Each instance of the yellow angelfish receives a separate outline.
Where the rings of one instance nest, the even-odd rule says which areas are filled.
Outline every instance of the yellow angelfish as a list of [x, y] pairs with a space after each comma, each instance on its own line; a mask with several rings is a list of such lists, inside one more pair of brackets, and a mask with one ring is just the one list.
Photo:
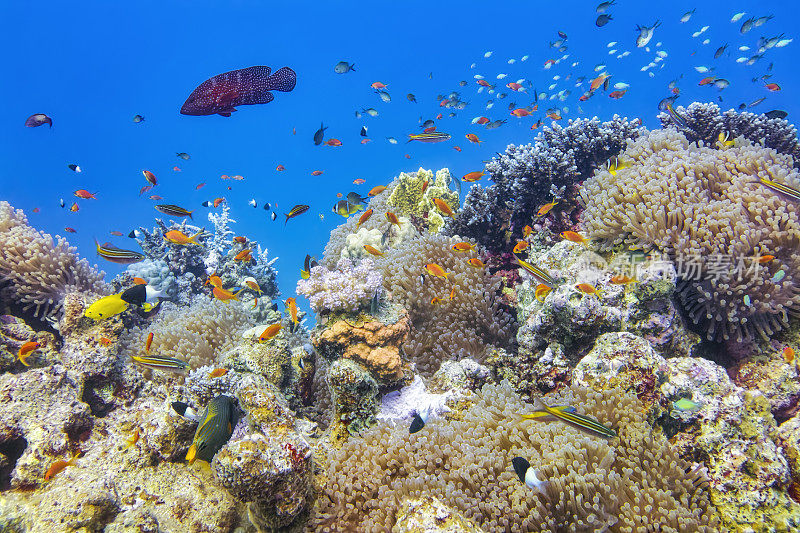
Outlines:
[[127, 309], [129, 304], [121, 299], [122, 292], [120, 293], [104, 297], [98, 300], [89, 306], [83, 315], [97, 321], [103, 320], [123, 312]]

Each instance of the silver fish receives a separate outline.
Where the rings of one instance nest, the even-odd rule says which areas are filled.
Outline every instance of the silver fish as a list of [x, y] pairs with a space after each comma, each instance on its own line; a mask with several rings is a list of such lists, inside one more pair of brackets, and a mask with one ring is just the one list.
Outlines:
[[637, 25], [636, 29], [639, 33], [636, 42], [637, 47], [641, 48], [646, 46], [651, 40], [654, 34], [655, 29], [660, 26], [660, 22], [658, 19], [651, 27], [641, 26]]

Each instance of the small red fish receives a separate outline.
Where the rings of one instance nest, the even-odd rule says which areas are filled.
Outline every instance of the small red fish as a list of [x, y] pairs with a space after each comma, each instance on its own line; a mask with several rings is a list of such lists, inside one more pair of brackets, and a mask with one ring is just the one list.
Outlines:
[[161, 196], [157, 195], [151, 195], [149, 198], [149, 199], [154, 200], [163, 200], [163, 198]]
[[323, 171], [319, 170], [316, 170], [311, 173], [312, 176], [318, 176], [323, 174]]
[[335, 147], [342, 146], [342, 142], [340, 140], [333, 138], [329, 139], [324, 144]]
[[218, 114], [225, 117], [230, 117], [232, 113], [236, 111], [236, 106], [268, 103], [274, 99], [272, 91], [290, 92], [294, 89], [296, 82], [296, 74], [290, 67], [283, 67], [272, 73], [271, 68], [267, 66], [253, 66], [247, 68], [231, 71], [216, 75], [200, 84], [190, 95], [184, 103], [180, 110], [180, 114], [197, 116]]
[[32, 210], [33, 213], [39, 213], [40, 211], [41, 210], [37, 207]]
[[443, 117], [443, 116], [440, 112], [436, 117], [437, 120], [441, 120]]
[[284, 165], [280, 164], [276, 166], [276, 171], [284, 171], [286, 170]]
[[517, 117], [523, 117], [531, 115], [531, 113], [526, 109], [522, 108], [518, 108], [513, 110], [510, 114], [511, 114]]
[[781, 87], [776, 83], [768, 83], [770, 84], [765, 84], [765, 88], [770, 91], [773, 92], [777, 92], [781, 90]]
[[342, 198], [343, 196], [344, 195], [340, 192], [337, 192], [336, 195], [337, 198]]
[[436, 131], [436, 126], [433, 126], [426, 128], [422, 131], [425, 133], [431, 133], [435, 131]]
[[579, 97], [579, 101], [586, 101], [593, 96], [594, 92], [592, 91], [588, 91]]
[[547, 67], [548, 65], [552, 65], [555, 64], [555, 60], [549, 59], [545, 61], [544, 66]]
[[411, 159], [411, 158], [410, 154], [406, 154], [403, 156], [407, 159]]
[[151, 171], [147, 170], [142, 170], [142, 173], [148, 182], [152, 186], [156, 186], [157, 184], [157, 180], [155, 176]]
[[387, 87], [387, 85], [386, 85], [381, 82], [373, 82], [371, 85], [372, 88], [377, 90], [382, 89]]
[[353, 180], [353, 184], [360, 185], [365, 183], [365, 180], [360, 178], [358, 178]]
[[76, 233], [76, 230], [73, 228], [69, 227], [65, 227], [64, 230], [67, 232], [72, 233]]
[[82, 199], [97, 199], [95, 195], [86, 190], [78, 190], [74, 191], [74, 196], [75, 196]]
[[178, 166], [174, 166], [173, 169], [173, 171], [177, 172], [181, 172], [181, 170]]
[[470, 141], [470, 142], [479, 144], [481, 142], [477, 136], [477, 135], [470, 133], [469, 133], [464, 136]]
[[119, 237], [123, 236], [123, 233], [120, 232], [115, 230], [111, 230], [113, 231], [110, 231], [110, 234], [114, 236], [119, 236]]
[[362, 138], [360, 142], [362, 145], [371, 142], [371, 139], [367, 138]]
[[628, 90], [616, 90], [609, 93], [609, 97], [611, 98], [618, 99], [625, 95], [625, 94]]
[[484, 79], [478, 79], [476, 82], [477, 84], [482, 86], [485, 87], [490, 87], [491, 89], [492, 85], [489, 82]]
[[506, 87], [515, 91], [519, 91], [523, 87], [520, 83], [510, 82], [506, 84]]
[[148, 185], [149, 186], [145, 186], [140, 189], [139, 196], [149, 191], [153, 188], [152, 186]]
[[453, 149], [459, 152], [463, 151], [462, 150], [459, 146], [454, 146]]
[[715, 76], [712, 76], [704, 78], [698, 83], [699, 86], [710, 85], [708, 84], [713, 84], [716, 79], [716, 77]]
[[489, 118], [481, 116], [476, 122], [476, 124], [482, 125], [487, 123], [491, 120]]
[[145, 349], [146, 353], [149, 353], [151, 348], [154, 336], [154, 332], [150, 332], [147, 337], [146, 342]]
[[216, 208], [226, 199], [222, 198], [216, 198], [213, 202], [213, 207]]
[[198, 190], [200, 189], [206, 185], [206, 182], [202, 182], [195, 186], [196, 190]]
[[77, 203], [73, 203], [71, 207], [70, 206], [70, 211], [75, 212], [79, 211], [79, 207]]

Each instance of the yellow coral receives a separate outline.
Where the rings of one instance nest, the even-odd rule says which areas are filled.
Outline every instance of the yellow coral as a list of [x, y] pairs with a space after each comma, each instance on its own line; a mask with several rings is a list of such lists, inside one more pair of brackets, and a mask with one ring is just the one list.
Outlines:
[[[446, 202], [455, 213], [459, 208], [458, 193], [450, 190], [449, 185], [452, 179], [449, 170], [445, 168], [437, 171], [435, 177], [432, 171], [421, 168], [416, 172], [399, 174], [396, 184], [388, 200], [387, 204], [406, 216], [412, 216], [427, 219], [429, 232], [438, 234], [444, 223], [444, 219], [433, 203], [433, 198], [438, 198]], [[423, 184], [428, 181], [428, 185], [423, 194]]]

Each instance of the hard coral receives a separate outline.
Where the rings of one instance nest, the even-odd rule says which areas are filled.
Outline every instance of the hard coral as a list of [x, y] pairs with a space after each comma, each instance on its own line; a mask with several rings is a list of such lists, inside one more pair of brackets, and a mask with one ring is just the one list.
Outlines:
[[55, 240], [48, 234], [36, 230], [28, 225], [27, 219], [21, 210], [15, 210], [8, 202], [0, 201], [0, 284], [0, 299], [8, 305], [19, 305], [24, 312], [31, 312], [35, 317], [59, 319], [65, 295], [70, 292], [84, 292], [96, 294], [106, 294], [110, 289], [103, 281], [104, 274], [91, 267], [85, 259], [80, 259], [64, 238], [57, 236]]
[[[753, 332], [765, 337], [787, 325], [789, 316], [800, 312], [800, 280], [796, 277], [800, 264], [800, 223], [798, 206], [761, 184], [758, 179], [766, 178], [797, 188], [800, 184], [800, 177], [791, 157], [738, 138], [735, 146], [723, 150], [692, 144], [680, 133], [671, 129], [654, 131], [629, 145], [622, 157], [629, 167], [618, 170], [615, 176], [602, 168], [582, 186], [581, 197], [585, 205], [584, 222], [588, 236], [599, 240], [602, 247], [610, 248], [616, 245], [658, 250], [677, 266], [679, 280], [677, 295], [691, 318], [704, 329], [708, 338], [739, 340]], [[759, 256], [774, 255], [774, 260], [760, 263]]]
[[558, 206], [548, 215], [551, 229], [557, 233], [574, 225], [578, 213], [576, 199], [577, 186], [609, 158], [619, 153], [625, 146], [627, 140], [636, 138], [640, 133], [639, 121], [631, 121], [615, 116], [611, 121], [603, 122], [596, 118], [572, 120], [566, 128], [556, 124], [542, 129], [534, 143], [522, 146], [509, 145], [505, 153], [494, 158], [485, 167], [495, 184], [485, 189], [473, 184], [466, 198], [464, 207], [447, 231], [451, 236], [456, 234], [473, 238], [493, 252], [501, 252], [506, 242], [504, 235], [507, 230], [515, 237], [520, 237], [524, 226], [533, 223], [534, 216], [542, 205], [553, 200], [554, 194], [560, 198]]
[[396, 179], [396, 185], [393, 189], [386, 205], [395, 209], [396, 214], [402, 214], [412, 219], [423, 220], [428, 231], [432, 233], [439, 233], [445, 221], [441, 213], [434, 204], [433, 199], [437, 198], [447, 203], [455, 213], [459, 207], [459, 194], [449, 189], [452, 179], [448, 169], [437, 170], [435, 177], [432, 171], [420, 168], [417, 172], [409, 173], [402, 172]]
[[374, 269], [374, 265], [372, 259], [362, 259], [355, 268], [349, 259], [339, 259], [336, 270], [328, 270], [324, 265], [319, 265], [312, 268], [308, 279], [297, 280], [297, 293], [309, 298], [312, 309], [317, 312], [345, 311], [356, 312], [361, 308], [369, 305], [370, 301], [378, 295], [382, 282], [382, 275]]

